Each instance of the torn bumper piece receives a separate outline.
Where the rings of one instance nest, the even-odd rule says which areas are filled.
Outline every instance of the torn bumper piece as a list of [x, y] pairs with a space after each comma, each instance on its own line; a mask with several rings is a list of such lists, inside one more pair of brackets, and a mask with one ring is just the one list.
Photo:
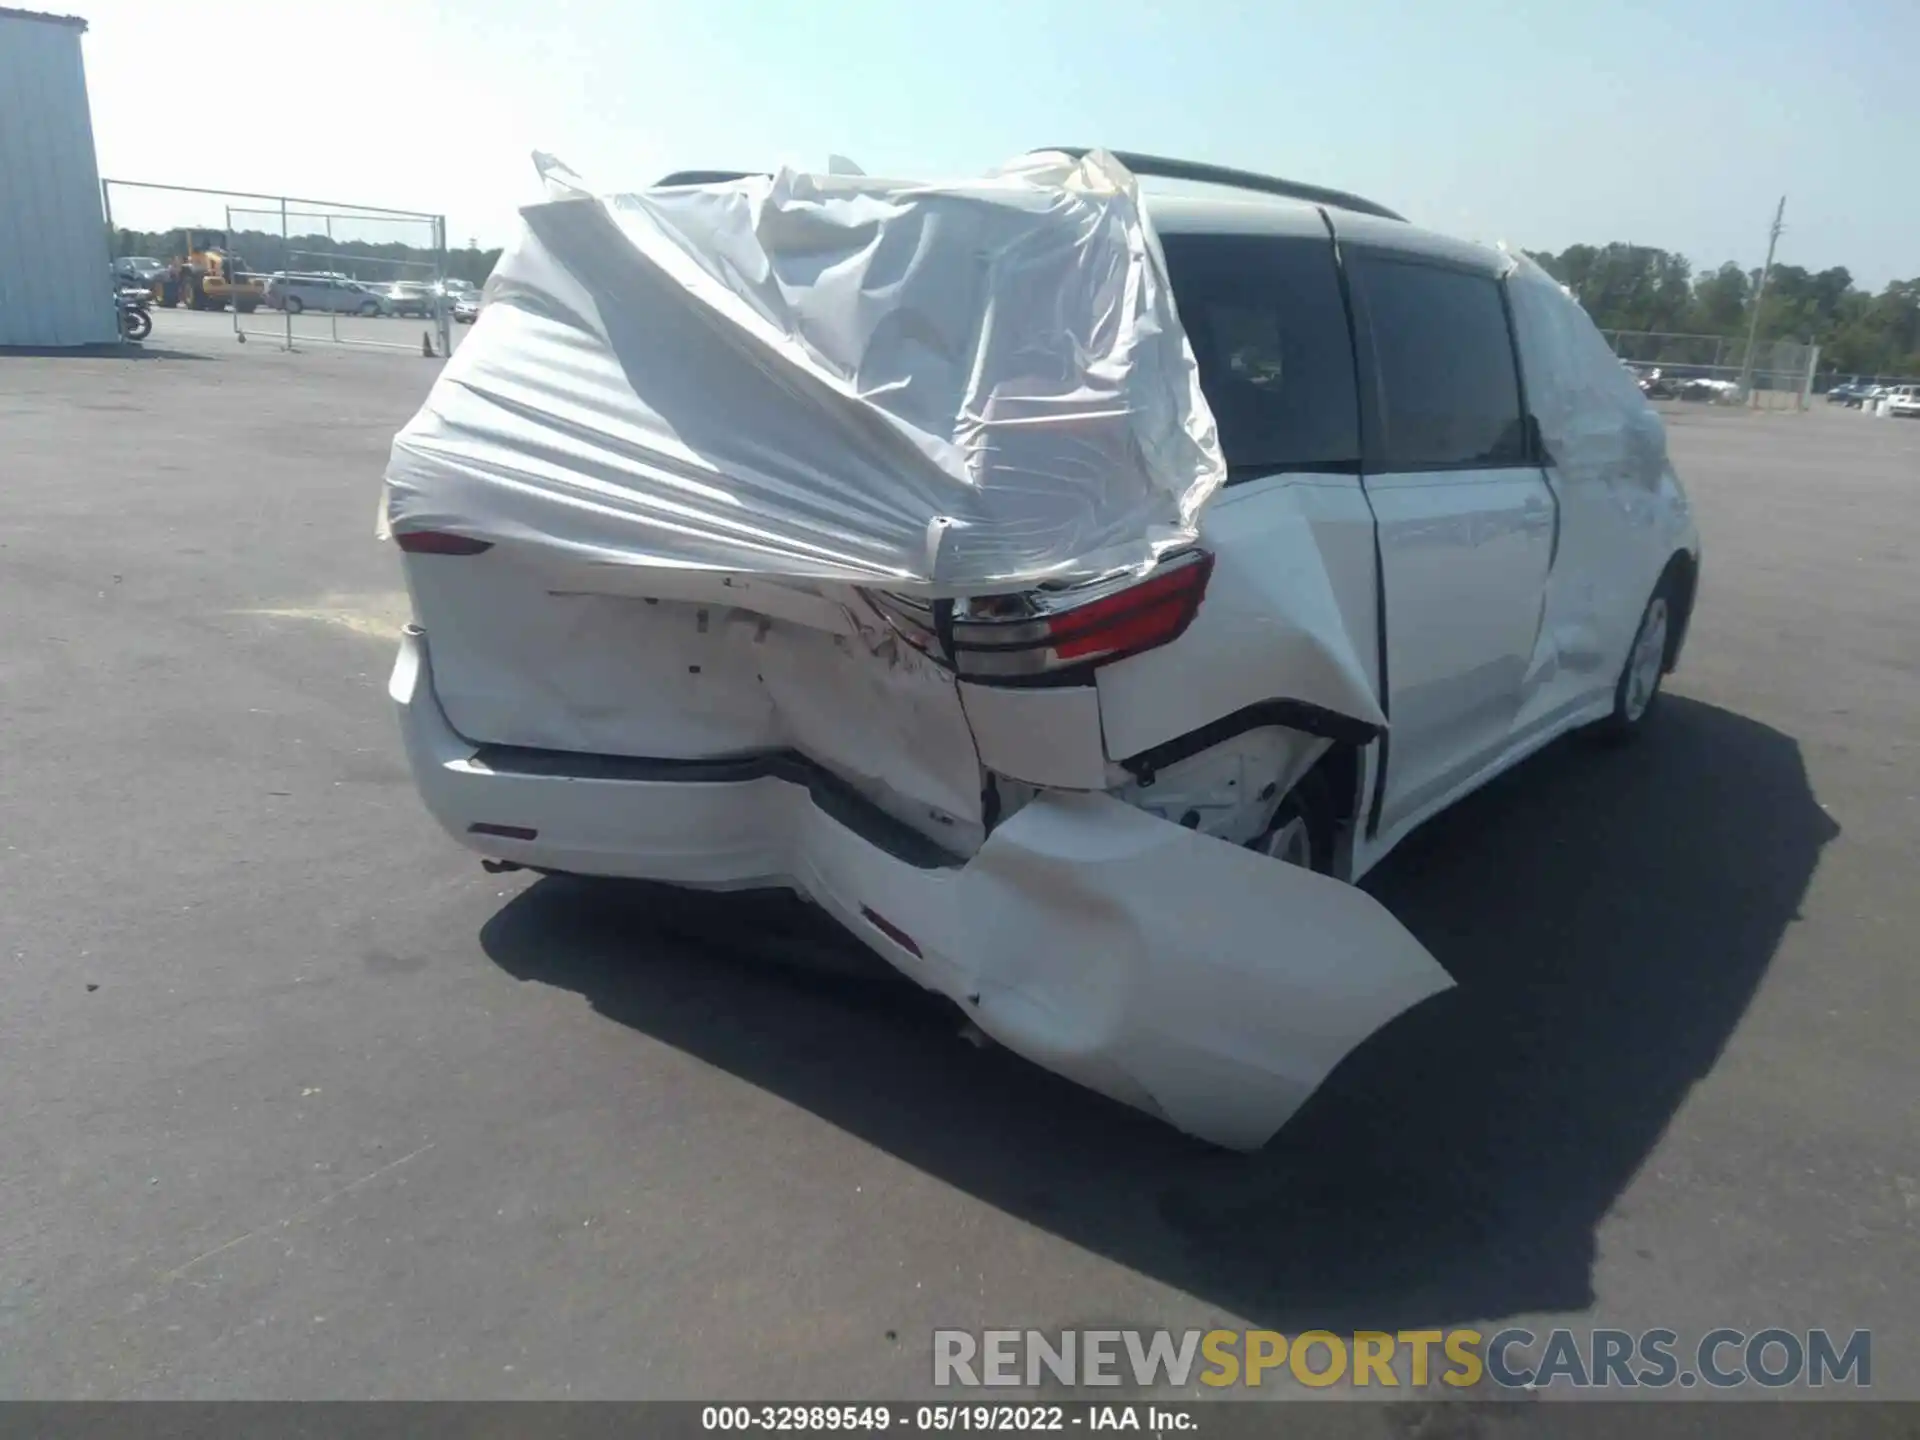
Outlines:
[[[422, 796], [446, 830], [481, 853], [534, 867], [717, 888], [788, 885], [811, 897], [908, 977], [955, 1000], [985, 1033], [1031, 1061], [1219, 1145], [1249, 1150], [1267, 1141], [1354, 1046], [1402, 1011], [1453, 983], [1423, 947], [1364, 892], [1159, 820], [1103, 794], [1043, 794], [996, 828], [970, 862], [937, 861], [861, 828], [796, 774], [761, 765], [741, 779], [645, 780], [555, 752], [548, 767], [489, 768], [474, 745], [452, 731], [434, 695], [426, 638], [408, 634], [389, 683]], [[474, 824], [506, 828], [529, 839], [472, 833]]]

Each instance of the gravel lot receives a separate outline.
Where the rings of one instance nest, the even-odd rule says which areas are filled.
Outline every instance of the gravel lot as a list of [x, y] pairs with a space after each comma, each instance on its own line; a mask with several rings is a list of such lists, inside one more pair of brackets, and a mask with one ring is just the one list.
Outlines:
[[1387, 1329], [1460, 1323], [1873, 1328], [1876, 1393], [1920, 1397], [1920, 885], [1920, 428], [1824, 410], [1794, 418], [1677, 410], [1671, 440], [1706, 534], [1704, 590], [1688, 653], [1651, 735], [1625, 753], [1563, 742], [1426, 829], [1368, 883], [1461, 981], [1368, 1042], [1262, 1155], [1224, 1156], [956, 1035], [948, 1014], [882, 977], [787, 963], [821, 942], [779, 902], [664, 903], [648, 892], [489, 876], [436, 830], [413, 798], [382, 686], [405, 599], [372, 520], [388, 440], [430, 384], [436, 363], [403, 353], [238, 346], [207, 318], [163, 314], [143, 359], [0, 357], [0, 1396], [910, 1396], [927, 1391], [934, 1326], [1211, 1325]]

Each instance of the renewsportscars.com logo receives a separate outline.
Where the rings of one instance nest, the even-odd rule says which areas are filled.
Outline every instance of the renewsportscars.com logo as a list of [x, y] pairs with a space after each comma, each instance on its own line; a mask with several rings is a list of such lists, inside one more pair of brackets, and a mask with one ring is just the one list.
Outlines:
[[1689, 1388], [1871, 1386], [1871, 1331], [1853, 1330], [1841, 1341], [1825, 1328], [1797, 1331], [1774, 1327], [1755, 1331], [1715, 1328], [1686, 1345], [1675, 1330], [1554, 1329], [1542, 1337], [1524, 1328], [1506, 1328], [1487, 1335], [1472, 1329], [1335, 1332], [1111, 1330], [935, 1330], [933, 1383], [938, 1387], [1185, 1387], [1192, 1383], [1217, 1388], [1280, 1385], [1424, 1388], [1432, 1382], [1463, 1389], [1485, 1383], [1509, 1389]]

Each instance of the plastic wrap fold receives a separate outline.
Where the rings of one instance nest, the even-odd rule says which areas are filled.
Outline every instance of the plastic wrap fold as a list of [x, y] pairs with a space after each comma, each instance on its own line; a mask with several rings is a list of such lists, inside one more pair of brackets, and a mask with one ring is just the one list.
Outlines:
[[1580, 304], [1535, 261], [1511, 251], [1514, 264], [1507, 280], [1530, 407], [1538, 423], [1548, 456], [1559, 474], [1571, 483], [1635, 483], [1648, 490], [1657, 484], [1667, 461], [1665, 425]]
[[1099, 151], [1079, 160], [1043, 154], [981, 179], [940, 185], [802, 172], [601, 197], [550, 164], [551, 199], [522, 211], [526, 227], [489, 282], [487, 305], [417, 415], [395, 441], [388, 476], [388, 523], [561, 547], [571, 559], [885, 585], [937, 594], [975, 592], [1136, 567], [1193, 537], [1196, 513], [1225, 477], [1224, 462], [1158, 250], [1130, 173]]

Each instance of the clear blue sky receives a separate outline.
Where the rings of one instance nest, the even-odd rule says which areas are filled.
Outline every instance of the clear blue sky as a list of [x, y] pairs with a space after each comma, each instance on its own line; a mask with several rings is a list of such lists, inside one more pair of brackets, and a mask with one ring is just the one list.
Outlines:
[[[1844, 263], [1869, 287], [1920, 274], [1920, 0], [1566, 0], [1546, 3], [1173, 0], [1078, 3], [1008, 0], [341, 0], [329, 7], [243, 6], [242, 55], [229, 65], [213, 43], [188, 72], [148, 0], [72, 0], [93, 24], [86, 50], [104, 173], [445, 211], [454, 241], [507, 239], [515, 206], [536, 196], [527, 151], [547, 148], [604, 188], [630, 188], [680, 166], [824, 165], [830, 151], [848, 154], [873, 174], [973, 173], [1039, 143], [1092, 143], [1213, 160], [1359, 191], [1445, 231], [1537, 249], [1621, 239], [1679, 250], [1700, 265], [1760, 262], [1773, 203], [1789, 195], [1781, 259], [1816, 269]], [[186, 94], [197, 123], [168, 124]]]

